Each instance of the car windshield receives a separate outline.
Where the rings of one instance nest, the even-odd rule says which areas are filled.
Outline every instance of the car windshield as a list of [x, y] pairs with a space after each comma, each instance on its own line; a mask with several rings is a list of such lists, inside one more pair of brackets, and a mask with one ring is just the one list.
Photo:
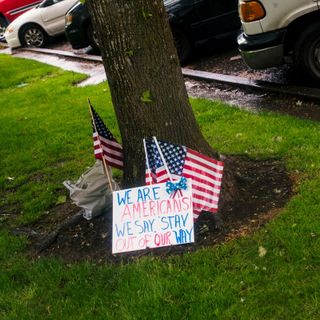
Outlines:
[[41, 7], [42, 8], [47, 7], [53, 4], [53, 0], [45, 0], [41, 2], [37, 7]]

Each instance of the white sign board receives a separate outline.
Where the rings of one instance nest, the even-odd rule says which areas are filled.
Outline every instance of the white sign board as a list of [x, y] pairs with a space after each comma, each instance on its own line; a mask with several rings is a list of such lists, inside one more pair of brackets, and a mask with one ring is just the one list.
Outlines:
[[170, 194], [166, 190], [166, 184], [164, 183], [117, 191], [113, 192], [113, 224], [112, 253], [118, 253], [175, 245], [190, 243], [194, 242], [194, 233], [191, 180], [187, 180], [187, 190], [178, 190]]

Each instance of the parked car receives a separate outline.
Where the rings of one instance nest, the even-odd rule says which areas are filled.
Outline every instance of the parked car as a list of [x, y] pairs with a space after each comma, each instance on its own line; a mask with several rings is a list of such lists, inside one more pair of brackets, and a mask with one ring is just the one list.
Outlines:
[[90, 45], [94, 50], [99, 50], [98, 45], [98, 41], [95, 35], [95, 33], [92, 25], [90, 16], [88, 11], [86, 5], [79, 2], [70, 9], [67, 13], [65, 19], [65, 30], [66, 36], [71, 45], [73, 49], [78, 49], [86, 47]]
[[[212, 39], [221, 39], [231, 37], [236, 38], [241, 24], [238, 15], [238, 0], [163, 0], [168, 14], [169, 21], [175, 41], [181, 63], [184, 63], [189, 57], [193, 48], [200, 44]], [[85, 5], [81, 4], [77, 4], [66, 14], [66, 35], [72, 46], [75, 50], [90, 45], [96, 48], [97, 44], [90, 17]]]
[[50, 37], [59, 35], [64, 33], [65, 16], [66, 12], [79, 0], [45, 0], [38, 5], [38, 6], [23, 14], [13, 21], [7, 28], [4, 35], [8, 45], [12, 48], [23, 46], [30, 47], [41, 47], [45, 46], [49, 38]]
[[238, 38], [239, 49], [245, 62], [253, 69], [260, 69], [279, 66], [286, 62], [291, 60], [299, 69], [316, 81], [320, 81], [320, 0], [292, 0], [288, 1], [278, 0], [261, 0], [257, 1], [247, 0], [239, 0], [239, 11], [243, 29], [243, 33]]
[[11, 22], [23, 13], [31, 9], [40, 3], [43, 0], [0, 0], [0, 39], [2, 39], [6, 28], [10, 22]]

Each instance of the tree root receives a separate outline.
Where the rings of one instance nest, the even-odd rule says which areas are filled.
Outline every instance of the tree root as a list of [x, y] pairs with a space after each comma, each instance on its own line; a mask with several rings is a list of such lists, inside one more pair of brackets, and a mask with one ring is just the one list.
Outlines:
[[57, 228], [42, 239], [39, 243], [36, 248], [36, 253], [40, 253], [45, 250], [53, 244], [57, 239], [60, 233], [65, 230], [79, 223], [80, 221], [83, 217], [83, 210], [81, 210], [72, 216], [65, 219]]

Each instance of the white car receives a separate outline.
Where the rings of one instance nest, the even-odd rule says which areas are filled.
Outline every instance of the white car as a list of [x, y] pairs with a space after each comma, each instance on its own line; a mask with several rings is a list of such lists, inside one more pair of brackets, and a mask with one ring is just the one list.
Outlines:
[[16, 48], [21, 46], [32, 47], [44, 47], [46, 44], [50, 36], [56, 36], [65, 32], [65, 14], [72, 6], [78, 2], [78, 0], [45, 0], [38, 5], [38, 6], [23, 14], [13, 21], [7, 28], [4, 35], [9, 47]]
[[239, 49], [247, 65], [254, 69], [260, 69], [279, 66], [287, 61], [292, 61], [297, 69], [316, 81], [320, 83], [320, 0], [243, 0], [239, 0], [239, 10], [243, 31], [238, 38]]

